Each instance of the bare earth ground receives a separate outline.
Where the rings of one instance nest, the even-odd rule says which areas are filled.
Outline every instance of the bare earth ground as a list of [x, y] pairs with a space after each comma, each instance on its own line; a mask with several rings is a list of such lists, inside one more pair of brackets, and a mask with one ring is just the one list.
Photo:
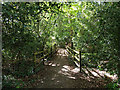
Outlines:
[[31, 78], [31, 79], [35, 79], [35, 83], [30, 83], [24, 87], [31, 88], [95, 88], [99, 87], [100, 88], [104, 88], [107, 83], [112, 81], [113, 80], [117, 78], [116, 76], [112, 76], [108, 73], [104, 71], [100, 71], [96, 69], [84, 68], [82, 71], [82, 73], [79, 72], [79, 68], [76, 67], [70, 64], [68, 59], [67, 57], [68, 55], [66, 50], [64, 49], [59, 49], [57, 53], [53, 57], [50, 61], [46, 62], [45, 63], [44, 69], [42, 70]]

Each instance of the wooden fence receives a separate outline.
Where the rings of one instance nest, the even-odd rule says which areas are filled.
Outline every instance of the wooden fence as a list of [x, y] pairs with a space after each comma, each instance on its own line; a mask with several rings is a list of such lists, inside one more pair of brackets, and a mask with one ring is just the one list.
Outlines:
[[82, 64], [81, 66], [82, 62], [81, 64], [83, 58], [86, 57], [82, 55], [84, 54], [91, 55], [97, 55], [97, 53], [91, 53], [81, 52], [81, 50], [77, 51], [73, 49], [71, 49], [68, 45], [66, 48], [68, 53], [71, 54], [74, 59], [73, 58], [73, 62], [74, 62], [76, 66], [80, 68], [80, 73], [82, 69]]
[[77, 66], [80, 68], [80, 73], [81, 71], [81, 67], [82, 69], [81, 64], [81, 51], [79, 49], [79, 52], [73, 49], [72, 50], [69, 46], [66, 48], [68, 53], [72, 55], [72, 57], [74, 57], [73, 61], [76, 65]]
[[[58, 49], [54, 46], [49, 49], [47, 49], [43, 51], [35, 52], [34, 55], [34, 60], [35, 64], [39, 63], [39, 65], [42, 61], [44, 65], [44, 61], [48, 60], [46, 58], [50, 56], [52, 56], [52, 53], [53, 55], [56, 51]], [[38, 54], [39, 57], [37, 57]]]

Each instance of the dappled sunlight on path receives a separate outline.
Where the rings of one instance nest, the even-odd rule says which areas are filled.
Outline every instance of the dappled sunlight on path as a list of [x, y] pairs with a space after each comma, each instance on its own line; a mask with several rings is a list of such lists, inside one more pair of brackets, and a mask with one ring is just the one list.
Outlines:
[[[102, 71], [97, 70], [99, 69], [87, 68], [87, 67], [82, 69], [82, 73], [78, 72], [81, 70], [77, 67], [76, 67], [72, 64], [70, 64], [70, 60], [68, 60], [68, 54], [66, 50], [64, 49], [59, 49], [57, 53], [57, 54], [54, 55], [51, 60], [44, 63], [45, 64], [44, 69], [43, 71], [39, 72], [37, 76], [36, 75], [37, 80], [36, 83], [32, 84], [31, 87], [40, 88], [88, 88], [97, 87], [101, 88], [99, 87], [104, 87], [108, 82], [116, 79], [117, 78], [116, 76], [112, 76], [107, 73], [108, 72]], [[106, 78], [107, 77], [109, 78], [106, 79]], [[105, 76], [106, 74], [106, 76], [105, 78]]]

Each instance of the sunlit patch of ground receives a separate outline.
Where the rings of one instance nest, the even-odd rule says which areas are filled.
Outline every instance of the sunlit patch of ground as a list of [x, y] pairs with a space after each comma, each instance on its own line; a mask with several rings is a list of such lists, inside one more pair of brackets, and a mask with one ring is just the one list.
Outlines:
[[[105, 79], [106, 78], [110, 80], [110, 81], [114, 81], [118, 79], [117, 76], [118, 75], [109, 75], [111, 74], [105, 71], [101, 71], [97, 69], [92, 69], [86, 68], [85, 70], [84, 68], [82, 74], [83, 72], [88, 76], [83, 75], [82, 77], [80, 76], [81, 79], [86, 79], [90, 81], [92, 81], [89, 79], [96, 79], [94, 78]], [[68, 77], [69, 78], [75, 79], [77, 78], [72, 76], [76, 76], [74, 75], [77, 74], [81, 75], [79, 71], [80, 71], [80, 69], [76, 67], [77, 68], [74, 68], [71, 66], [64, 65], [61, 69], [61, 70], [57, 72], [61, 74], [62, 74]]]
[[89, 68], [84, 68], [83, 71], [86, 75], [87, 76], [83, 78], [85, 78], [89, 81], [96, 80], [96, 82], [103, 82], [101, 83], [107, 82], [116, 81], [118, 79], [117, 75], [109, 75], [111, 74], [105, 71], [100, 71], [99, 69], [91, 68], [93, 69]]
[[46, 61], [48, 62], [44, 62], [44, 65], [48, 66], [57, 67], [55, 66], [60, 66], [60, 64], [59, 63], [55, 63], [51, 61]]
[[61, 68], [61, 70], [57, 72], [60, 74], [62, 74], [68, 77], [68, 78], [75, 79], [77, 78], [73, 76], [75, 75], [73, 74], [79, 73], [80, 69], [79, 71], [79, 68], [75, 68], [71, 66], [65, 65]]
[[68, 56], [68, 52], [64, 49], [63, 50], [62, 48], [58, 50], [57, 55], [60, 56]]
[[[105, 78], [105, 77], [107, 77], [114, 81], [114, 80], [117, 80], [118, 79], [117, 74], [114, 75], [110, 75], [111, 74], [105, 71], [101, 71], [99, 69], [92, 69], [91, 73], [93, 73], [94, 76], [94, 73], [97, 73], [97, 75], [99, 77], [101, 76]], [[93, 72], [95, 72], [93, 73]]]

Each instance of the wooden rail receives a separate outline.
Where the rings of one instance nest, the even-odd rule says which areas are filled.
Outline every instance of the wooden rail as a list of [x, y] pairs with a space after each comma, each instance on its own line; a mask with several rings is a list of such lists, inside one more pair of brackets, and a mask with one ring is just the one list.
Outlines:
[[[43, 60], [43, 65], [44, 63], [45, 60], [46, 62], [45, 57], [50, 55], [54, 53], [52, 52], [56, 52], [56, 48], [54, 47], [54, 50], [51, 50], [52, 49], [53, 49], [51, 46], [50, 53], [49, 50], [49, 49], [43, 51], [35, 52], [34, 55], [34, 61], [36, 64], [39, 59], [40, 61], [39, 62], [40, 64]], [[41, 57], [37, 59], [36, 57], [38, 54], [42, 54], [42, 56]], [[45, 54], [45, 52], [48, 52], [48, 53]]]
[[[86, 57], [81, 55], [83, 54], [94, 55], [98, 54], [96, 53], [89, 53], [81, 52], [80, 50], [78, 51], [75, 50], [70, 48], [69, 46], [66, 47], [68, 54], [69, 52], [72, 56], [73, 58], [74, 56], [74, 60], [73, 60], [76, 66], [79, 67], [80, 67], [80, 73], [81, 71], [81, 67], [82, 69], [81, 64], [82, 58]], [[77, 53], [77, 57], [76, 55]]]
[[[74, 60], [73, 60], [76, 65], [77, 66], [80, 68], [80, 72], [81, 72], [81, 68], [83, 68], [81, 67], [81, 51], [79, 50], [79, 52], [73, 49], [70, 48], [70, 47], [67, 47], [67, 51], [68, 51], [68, 53], [70, 53], [74, 57]], [[75, 52], [77, 54], [77, 56], [75, 56]], [[72, 52], [74, 52], [73, 54]], [[78, 58], [77, 56], [79, 56]], [[78, 64], [79, 61], [79, 64]], [[72, 50], [70, 51], [70, 50]], [[70, 50], [69, 50], [70, 49]]]

